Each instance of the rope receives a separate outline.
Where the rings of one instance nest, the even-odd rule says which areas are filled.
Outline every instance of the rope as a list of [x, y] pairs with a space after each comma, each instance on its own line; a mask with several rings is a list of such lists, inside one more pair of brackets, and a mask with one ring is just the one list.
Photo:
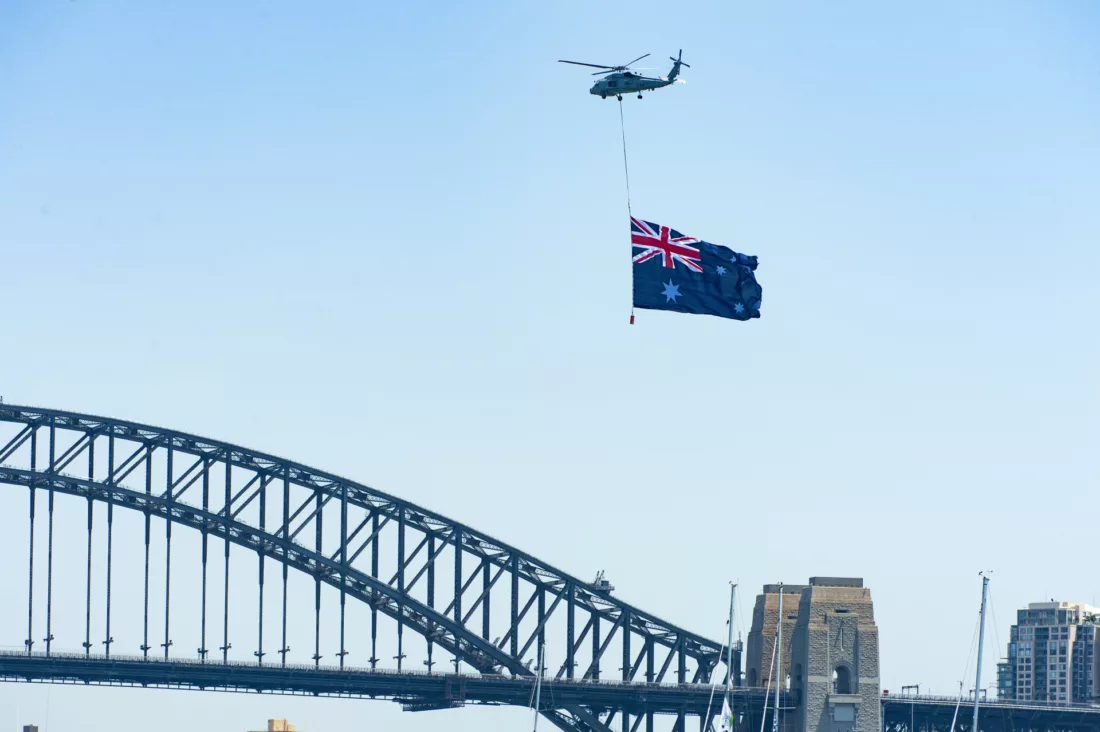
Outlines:
[[623, 107], [621, 98], [619, 102], [620, 108], [620, 116], [622, 139], [623, 148], [624, 168], [626, 187], [628, 214], [632, 217], [630, 188], [627, 149], [625, 134], [625, 125], [623, 113]]
[[[626, 198], [628, 214], [632, 220], [632, 214], [630, 188], [627, 148], [625, 133], [625, 125], [622, 100], [620, 96], [619, 100], [621, 131], [623, 151], [625, 181], [626, 185]], [[633, 326], [635, 318], [632, 304], [629, 323]]]

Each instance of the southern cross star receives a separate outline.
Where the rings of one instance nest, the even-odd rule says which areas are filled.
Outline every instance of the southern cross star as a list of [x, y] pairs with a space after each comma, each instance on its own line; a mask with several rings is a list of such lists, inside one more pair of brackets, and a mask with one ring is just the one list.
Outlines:
[[744, 307], [742, 303], [736, 303], [734, 307], [734, 308], [737, 313], [741, 313], [744, 311]]
[[723, 276], [726, 272], [727, 271], [725, 267], [723, 266], [717, 266], [716, 268], [716, 272], [719, 276]]
[[674, 285], [671, 280], [667, 283], [664, 283], [664, 289], [662, 293], [666, 298], [666, 302], [675, 302], [677, 297], [681, 296], [678, 286]]

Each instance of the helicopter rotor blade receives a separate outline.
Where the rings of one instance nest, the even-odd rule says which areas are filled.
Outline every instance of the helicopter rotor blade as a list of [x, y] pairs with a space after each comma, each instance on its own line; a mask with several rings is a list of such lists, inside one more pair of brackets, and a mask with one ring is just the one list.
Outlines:
[[592, 64], [588, 63], [571, 61], [567, 60], [559, 60], [560, 63], [566, 63], [571, 64], [591, 67], [605, 69], [614, 69], [617, 67], [602, 65]]
[[635, 63], [640, 60], [649, 56], [650, 54], [648, 53], [635, 59], [628, 63], [623, 65], [624, 68], [628, 67], [632, 64]]
[[596, 72], [591, 75], [601, 75], [630, 70], [631, 71], [637, 71], [652, 70], [651, 67], [636, 68], [623, 66], [624, 67], [617, 67], [610, 69], [606, 71]]

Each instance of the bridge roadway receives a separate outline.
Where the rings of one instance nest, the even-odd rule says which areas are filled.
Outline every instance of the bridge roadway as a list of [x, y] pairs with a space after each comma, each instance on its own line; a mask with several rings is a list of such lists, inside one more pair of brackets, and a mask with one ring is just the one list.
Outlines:
[[[227, 663], [51, 653], [0, 652], [0, 681], [36, 682], [225, 691], [394, 700], [409, 712], [459, 707], [467, 704], [530, 706], [533, 688], [533, 678], [492, 674], [431, 674], [419, 672], [328, 667], [264, 665], [242, 662]], [[631, 713], [685, 714], [702, 717], [711, 701], [710, 685], [555, 679], [546, 679], [542, 690], [546, 710], [582, 703], [595, 710], [626, 710]], [[1021, 732], [1029, 729], [1050, 732], [1100, 732], [1100, 706], [1064, 705], [1053, 706], [994, 700], [981, 704], [981, 732]], [[956, 711], [956, 698], [921, 696], [882, 696], [883, 728], [888, 732], [939, 732], [949, 730]], [[740, 728], [757, 730], [765, 699], [765, 689], [737, 687], [732, 690], [732, 706], [744, 718]], [[970, 706], [960, 709], [957, 732], [969, 732]], [[790, 708], [793, 702], [784, 694], [781, 707]]]
[[[58, 683], [249, 692], [397, 700], [408, 711], [452, 708], [468, 704], [530, 706], [535, 678], [494, 674], [430, 674], [423, 672], [265, 664], [174, 659], [170, 661], [139, 657], [33, 653], [10, 651], [0, 653], [0, 681], [32, 681]], [[590, 680], [544, 679], [542, 691], [543, 706], [549, 710], [582, 703], [589, 708], [643, 713], [704, 715], [711, 700], [711, 685]], [[739, 711], [761, 710], [764, 705], [764, 689], [734, 688], [733, 703]]]
[[[1074, 705], [1050, 705], [1000, 700], [981, 701], [979, 724], [980, 732], [1100, 732], [1100, 706]], [[888, 695], [882, 697], [883, 729], [887, 732], [947, 732], [951, 730], [957, 703], [957, 698], [926, 696], [917, 697]], [[971, 732], [973, 705], [972, 699], [959, 709], [955, 732]]]

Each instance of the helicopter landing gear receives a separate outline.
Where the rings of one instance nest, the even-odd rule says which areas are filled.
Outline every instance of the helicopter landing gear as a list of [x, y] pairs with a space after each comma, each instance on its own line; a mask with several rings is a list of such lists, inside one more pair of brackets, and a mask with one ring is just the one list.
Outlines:
[[644, 98], [643, 97], [641, 93], [639, 93], [637, 98], [640, 99]]
[[621, 102], [623, 99], [622, 95], [617, 95], [617, 100]]

